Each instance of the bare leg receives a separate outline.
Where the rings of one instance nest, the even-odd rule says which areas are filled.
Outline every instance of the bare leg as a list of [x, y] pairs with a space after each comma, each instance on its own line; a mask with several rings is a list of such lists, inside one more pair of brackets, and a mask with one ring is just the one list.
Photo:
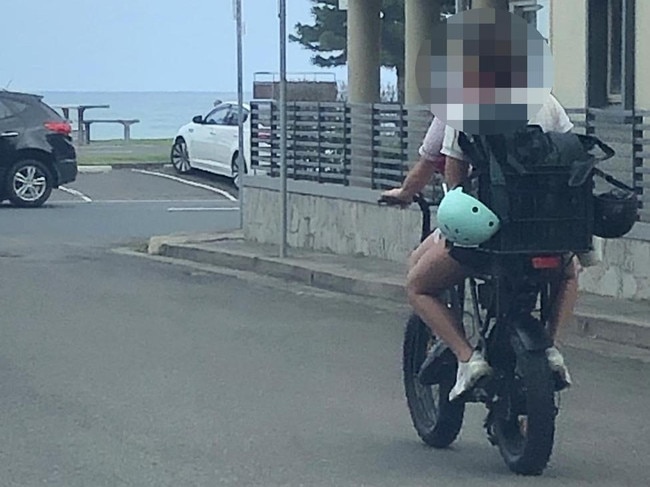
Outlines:
[[413, 259], [414, 263], [407, 276], [407, 292], [410, 304], [423, 321], [428, 325], [436, 336], [446, 343], [461, 362], [468, 362], [473, 352], [471, 345], [460, 330], [456, 318], [440, 297], [443, 292], [464, 279], [467, 275], [462, 266], [449, 255], [443, 240], [436, 242], [432, 239], [417, 260]]
[[559, 282], [553, 310], [550, 317], [549, 324], [549, 334], [554, 342], [561, 326], [565, 326], [569, 323], [573, 316], [575, 306], [578, 296], [578, 272], [579, 264], [575, 256], [566, 270], [565, 279]]
[[442, 239], [442, 237], [438, 230], [436, 229], [413, 251], [408, 259], [409, 271], [414, 267], [423, 255], [434, 247], [434, 245]]

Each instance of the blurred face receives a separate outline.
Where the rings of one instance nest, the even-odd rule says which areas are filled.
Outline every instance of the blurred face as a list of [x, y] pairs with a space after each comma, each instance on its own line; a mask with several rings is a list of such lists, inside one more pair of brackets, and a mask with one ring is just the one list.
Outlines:
[[478, 9], [467, 11], [451, 17], [434, 31], [431, 42], [422, 48], [418, 61], [417, 74], [418, 86], [426, 101], [431, 104], [433, 113], [452, 127], [473, 134], [502, 133], [515, 130], [528, 122], [539, 110], [550, 94], [552, 77], [552, 60], [548, 46], [540, 34], [522, 19], [509, 13], [492, 9]]

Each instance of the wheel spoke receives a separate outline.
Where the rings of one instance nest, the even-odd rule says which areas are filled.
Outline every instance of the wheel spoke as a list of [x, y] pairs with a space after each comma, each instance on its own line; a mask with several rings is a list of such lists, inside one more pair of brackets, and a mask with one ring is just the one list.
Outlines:
[[31, 183], [35, 186], [37, 186], [41, 187], [46, 185], [46, 178], [43, 176], [41, 176], [34, 179], [35, 180]]
[[173, 145], [172, 150], [172, 165], [180, 172], [187, 172], [191, 169], [189, 161], [189, 157], [185, 143], [180, 142]]
[[26, 184], [22, 185], [16, 189], [16, 194], [21, 197], [25, 196], [30, 186]]
[[36, 169], [34, 166], [30, 166], [26, 168], [27, 174], [27, 178], [31, 181], [33, 181], [34, 178], [36, 173]]
[[27, 180], [25, 175], [24, 175], [20, 172], [19, 172], [15, 174], [14, 179], [16, 181], [22, 184], [28, 183], [27, 182]]
[[527, 438], [528, 426], [528, 417], [526, 416], [520, 415], [518, 418], [519, 431], [521, 435], [523, 438]]

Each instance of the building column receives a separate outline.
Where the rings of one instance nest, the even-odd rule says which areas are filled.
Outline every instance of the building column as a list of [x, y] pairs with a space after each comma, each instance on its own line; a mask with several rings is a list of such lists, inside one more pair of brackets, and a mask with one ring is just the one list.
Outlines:
[[428, 49], [421, 51], [426, 42], [430, 41], [432, 36], [432, 30], [440, 19], [440, 0], [405, 0], [405, 70], [404, 74], [405, 95], [404, 104], [406, 105], [408, 126], [407, 151], [409, 162], [416, 162], [419, 158], [418, 149], [428, 128], [427, 117], [431, 117], [428, 97], [426, 92], [422, 92], [419, 88], [427, 88], [418, 86], [418, 78], [423, 78], [416, 73], [418, 55], [426, 55]]
[[405, 0], [405, 7], [405, 105], [420, 105], [426, 102], [419, 90], [417, 85], [416, 68], [417, 57], [421, 48], [425, 41], [431, 40], [431, 31], [439, 19], [440, 13], [439, 0]]
[[380, 84], [381, 26], [380, 16], [381, 0], [349, 0], [347, 14], [347, 51], [348, 73], [348, 102], [350, 106], [351, 134], [351, 155], [349, 180], [352, 186], [371, 187], [372, 168], [373, 128], [371, 120], [372, 104], [380, 101]]
[[635, 59], [635, 74], [634, 78], [635, 104], [635, 109], [642, 110], [650, 110], [650, 90], [647, 89], [650, 84], [650, 29], [648, 29], [648, 21], [650, 18], [650, 2], [644, 1], [637, 1], [635, 7], [635, 22], [636, 26], [634, 43], [636, 52]]
[[347, 15], [347, 51], [348, 73], [348, 98], [351, 103], [374, 103], [379, 101], [380, 93], [380, 63], [381, 41], [380, 18], [381, 0], [349, 0]]
[[550, 43], [554, 64], [554, 71], [553, 94], [565, 108], [585, 108], [587, 104], [587, 59], [588, 53], [586, 25], [587, 21], [587, 0], [574, 0], [570, 2], [552, 2], [551, 9]]
[[[636, 113], [650, 110], [650, 92], [648, 88], [650, 81], [650, 29], [648, 29], [648, 19], [650, 19], [650, 1], [637, 1], [635, 5], [634, 20], [636, 26], [634, 44], [634, 74], [633, 85], [634, 95], [634, 108]], [[641, 167], [643, 171], [650, 171], [650, 157], [641, 158], [637, 152], [634, 164]], [[649, 206], [648, 201], [648, 191], [646, 187], [640, 197], [644, 200], [642, 218], [647, 219]], [[643, 140], [650, 140], [650, 129], [639, 130], [635, 135]], [[636, 149], [646, 153], [650, 152], [650, 142], [637, 145]], [[637, 176], [636, 185], [643, 186], [649, 179], [645, 172], [641, 177]], [[650, 116], [642, 116], [642, 124], [650, 124]]]

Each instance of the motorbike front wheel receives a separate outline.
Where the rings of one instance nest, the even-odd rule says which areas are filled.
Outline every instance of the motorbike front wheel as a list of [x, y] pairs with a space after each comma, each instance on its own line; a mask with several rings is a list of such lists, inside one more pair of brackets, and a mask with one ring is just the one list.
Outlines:
[[455, 383], [457, 366], [449, 367], [441, 373], [439, 382], [432, 386], [422, 384], [418, 377], [420, 368], [436, 339], [432, 335], [428, 327], [416, 314], [412, 314], [406, 325], [403, 346], [403, 378], [407, 402], [413, 425], [419, 437], [428, 445], [435, 448], [444, 448], [450, 445], [456, 438], [460, 431], [462, 425], [465, 407], [464, 402], [450, 403], [448, 397], [450, 391]]

